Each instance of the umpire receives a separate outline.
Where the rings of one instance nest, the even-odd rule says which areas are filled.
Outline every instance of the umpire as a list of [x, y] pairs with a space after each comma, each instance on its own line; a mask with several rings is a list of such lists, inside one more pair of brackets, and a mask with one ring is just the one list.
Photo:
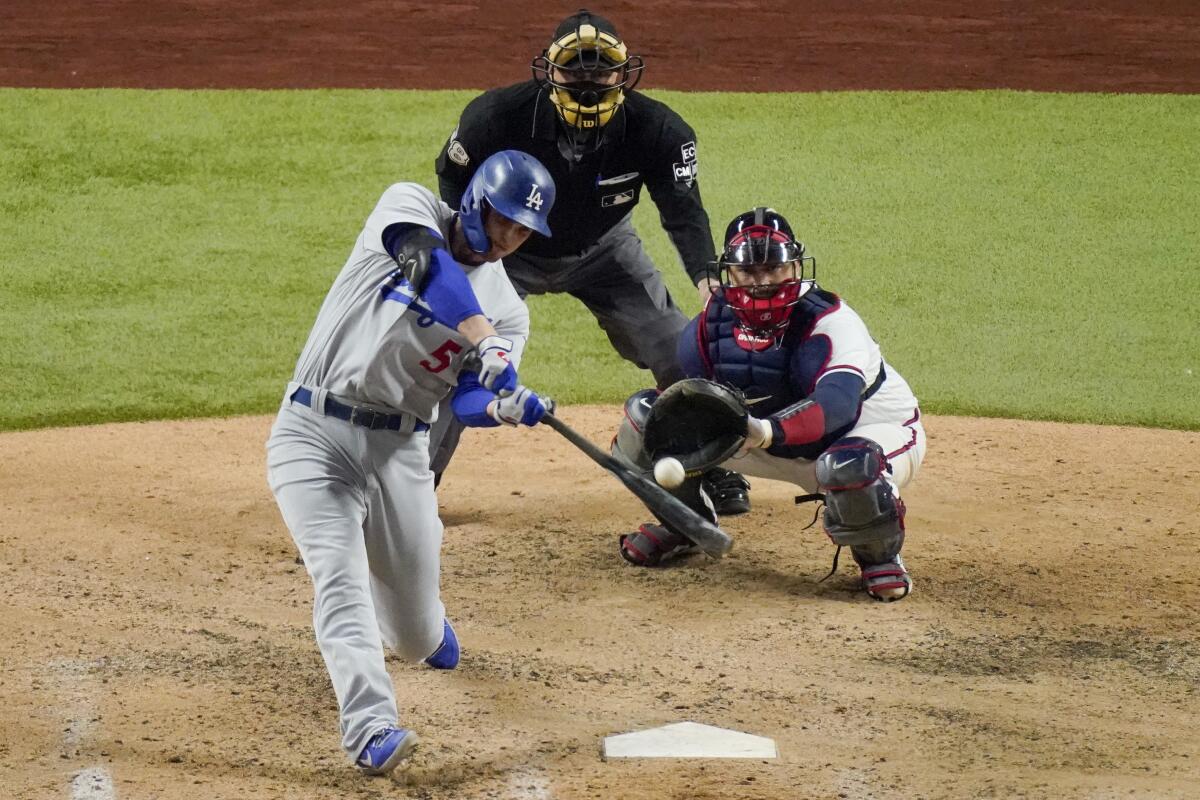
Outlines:
[[[621, 357], [651, 371], [660, 390], [684, 377], [676, 359], [676, 343], [688, 320], [675, 304], [631, 224], [631, 213], [646, 188], [659, 210], [661, 221], [703, 302], [709, 295], [708, 265], [714, 260], [713, 240], [698, 186], [696, 135], [690, 126], [668, 106], [634, 91], [643, 71], [642, 57], [629, 54], [612, 21], [582, 9], [559, 23], [549, 47], [532, 61], [533, 80], [486, 92], [469, 103], [435, 162], [442, 200], [456, 208], [477, 163], [506, 148], [525, 150], [546, 165], [557, 185], [557, 199], [548, 221], [554, 238], [533, 234], [520, 249], [502, 262], [511, 280], [521, 295], [569, 292], [589, 309]], [[740, 475], [719, 469], [707, 476], [719, 514], [748, 511], [748, 485]], [[433, 457], [432, 470], [440, 476], [457, 442], [458, 431], [450, 431]]]

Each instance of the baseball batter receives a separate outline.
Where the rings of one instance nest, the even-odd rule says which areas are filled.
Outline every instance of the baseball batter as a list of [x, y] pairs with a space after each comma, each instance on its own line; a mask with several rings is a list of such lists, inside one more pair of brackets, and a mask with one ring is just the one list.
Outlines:
[[[905, 507], [899, 492], [916, 477], [927, 446], [917, 401], [905, 379], [885, 359], [860, 316], [838, 296], [817, 286], [814, 260], [795, 238], [787, 221], [775, 211], [760, 207], [736, 217], [727, 228], [724, 251], [718, 262], [719, 288], [680, 337], [679, 360], [689, 377], [707, 379], [739, 389], [750, 409], [742, 451], [724, 463], [750, 475], [792, 482], [825, 500], [824, 528], [835, 544], [848, 546], [861, 570], [863, 587], [872, 598], [885, 601], [899, 600], [911, 593], [912, 581], [899, 554], [904, 540]], [[654, 565], [691, 547], [680, 533], [649, 523], [621, 539], [621, 555], [635, 564]], [[642, 430], [658, 393], [648, 389], [631, 397], [617, 441], [618, 455], [645, 468], [654, 455], [645, 452]], [[697, 510], [706, 514], [703, 487], [686, 480], [677, 494]]]
[[548, 403], [518, 383], [516, 370], [529, 327], [528, 312], [499, 263], [534, 231], [550, 236], [547, 217], [555, 197], [555, 183], [540, 162], [521, 151], [502, 151], [481, 162], [456, 214], [424, 187], [405, 182], [385, 190], [324, 302], [289, 383], [267, 445], [269, 484], [314, 584], [314, 630], [338, 700], [343, 748], [366, 774], [385, 774], [411, 754], [418, 737], [399, 725], [396, 696], [384, 663], [383, 647], [441, 670], [457, 666], [460, 648], [439, 596], [441, 525], [428, 456], [428, 431], [443, 397], [451, 393], [453, 413], [468, 426], [536, 425]]

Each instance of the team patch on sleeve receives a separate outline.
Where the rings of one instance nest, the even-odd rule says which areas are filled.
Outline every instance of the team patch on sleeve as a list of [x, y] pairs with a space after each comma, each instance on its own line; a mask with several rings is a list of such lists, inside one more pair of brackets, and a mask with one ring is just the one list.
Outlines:
[[681, 145], [681, 161], [673, 164], [674, 181], [684, 183], [690, 188], [697, 177], [698, 171], [698, 163], [696, 155], [696, 145], [694, 141], [690, 141]]
[[456, 126], [450, 137], [450, 142], [447, 149], [447, 156], [453, 162], [461, 166], [468, 166], [470, 158], [461, 142], [457, 140], [458, 129]]

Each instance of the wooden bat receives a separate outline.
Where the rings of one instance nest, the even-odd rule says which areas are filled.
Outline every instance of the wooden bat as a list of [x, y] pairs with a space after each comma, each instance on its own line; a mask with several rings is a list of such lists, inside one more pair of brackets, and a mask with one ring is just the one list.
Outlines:
[[710, 556], [719, 559], [732, 548], [732, 540], [730, 536], [694, 511], [658, 484], [640, 475], [589, 441], [549, 411], [540, 421], [550, 426], [601, 466], [616, 476], [664, 524], [681, 533]]

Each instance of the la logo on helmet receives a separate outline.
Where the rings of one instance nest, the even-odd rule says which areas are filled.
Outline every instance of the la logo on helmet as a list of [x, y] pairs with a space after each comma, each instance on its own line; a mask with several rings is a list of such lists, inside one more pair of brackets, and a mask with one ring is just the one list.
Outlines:
[[531, 187], [531, 191], [526, 200], [526, 206], [536, 211], [540, 211], [543, 203], [542, 195], [539, 190], [538, 186], [535, 182]]

